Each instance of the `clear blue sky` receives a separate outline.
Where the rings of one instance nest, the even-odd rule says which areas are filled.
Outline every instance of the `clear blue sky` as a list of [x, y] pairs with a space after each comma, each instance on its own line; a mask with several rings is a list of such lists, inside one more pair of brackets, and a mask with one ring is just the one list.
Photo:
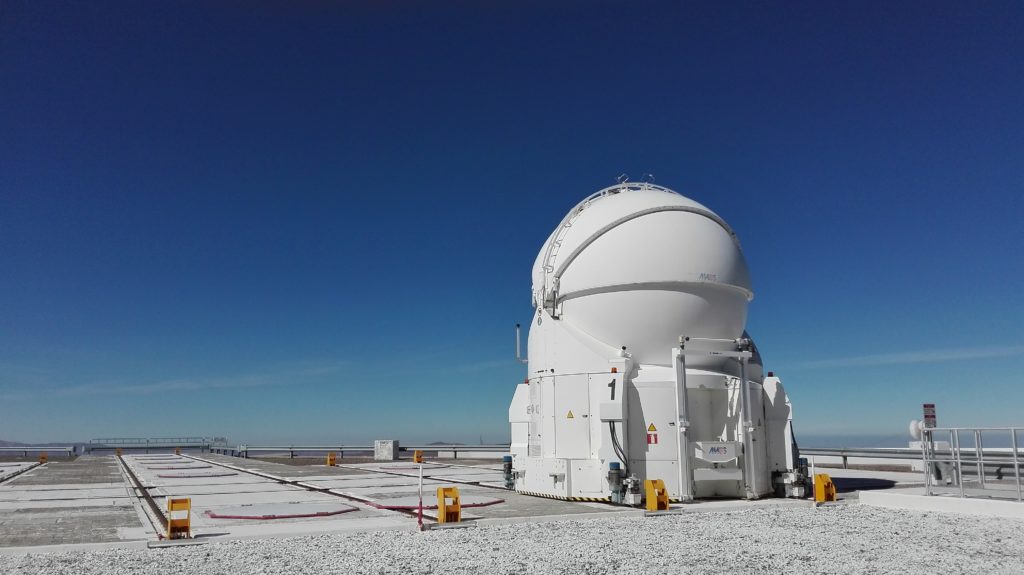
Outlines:
[[644, 173], [716, 210], [740, 233], [755, 284], [749, 324], [770, 369], [782, 376], [796, 408], [798, 435], [901, 434], [924, 400], [936, 402], [942, 424], [1023, 424], [1024, 297], [1024, 4], [1016, 2], [798, 4], [543, 2], [4, 2], [0, 6], [0, 439], [29, 441], [219, 433], [238, 441], [363, 441], [388, 435], [406, 440], [506, 441], [506, 407], [525, 370], [512, 360], [512, 325], [529, 317], [530, 266], [544, 238], [573, 204], [625, 172], [637, 179]]

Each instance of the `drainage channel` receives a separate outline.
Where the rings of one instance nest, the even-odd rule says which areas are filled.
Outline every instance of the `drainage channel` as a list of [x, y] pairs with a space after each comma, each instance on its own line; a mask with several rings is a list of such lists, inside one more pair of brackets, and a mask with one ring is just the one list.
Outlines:
[[292, 480], [253, 470], [189, 455], [182, 454], [183, 457], [221, 467], [267, 479], [283, 485], [298, 487], [308, 491], [325, 494], [344, 499], [361, 503], [376, 509], [391, 511], [415, 518], [417, 514], [416, 510], [396, 509], [386, 508], [371, 500], [361, 497], [343, 494], [332, 491], [331, 488], [320, 487], [296, 480]]
[[141, 482], [130, 467], [123, 459], [121, 455], [116, 455], [115, 457], [122, 469], [132, 482], [138, 498], [144, 501], [147, 505], [150, 511], [146, 514], [150, 521], [159, 538], [163, 539], [166, 532], [168, 519], [152, 497], [148, 490]]

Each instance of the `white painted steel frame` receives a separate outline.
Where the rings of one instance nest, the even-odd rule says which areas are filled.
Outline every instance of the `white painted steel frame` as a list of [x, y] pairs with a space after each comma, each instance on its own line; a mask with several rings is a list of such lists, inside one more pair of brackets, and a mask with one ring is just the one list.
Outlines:
[[[676, 372], [675, 399], [676, 410], [675, 415], [677, 426], [678, 436], [677, 440], [678, 478], [680, 499], [684, 501], [693, 500], [692, 483], [692, 471], [690, 467], [689, 418], [688, 414], [689, 404], [686, 383], [686, 370], [684, 345], [673, 349], [673, 362]], [[682, 406], [679, 405], [682, 398]]]
[[[681, 387], [684, 404], [684, 411], [688, 410], [686, 384], [685, 355], [714, 356], [736, 358], [740, 363], [740, 377], [741, 411], [738, 425], [742, 427], [743, 457], [742, 473], [745, 492], [749, 499], [757, 498], [757, 478], [752, 440], [754, 429], [752, 421], [749, 394], [749, 382], [746, 377], [747, 363], [753, 356], [752, 352], [745, 350], [728, 351], [712, 350], [686, 350], [686, 342], [693, 341], [728, 343], [742, 347], [746, 344], [746, 340], [733, 340], [680, 336], [680, 348], [674, 348], [674, 363], [677, 367], [676, 403], [677, 407], [676, 418], [680, 438], [677, 442], [680, 493], [689, 495], [691, 500], [692, 469], [689, 464], [689, 448], [688, 433], [684, 432], [683, 421], [679, 416], [679, 400]], [[687, 413], [685, 423], [689, 427], [689, 418]], [[684, 476], [684, 460], [686, 472]]]

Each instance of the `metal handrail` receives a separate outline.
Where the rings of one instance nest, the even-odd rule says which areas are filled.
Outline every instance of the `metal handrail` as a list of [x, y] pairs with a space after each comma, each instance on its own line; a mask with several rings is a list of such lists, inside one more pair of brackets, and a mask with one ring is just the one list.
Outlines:
[[138, 438], [99, 438], [91, 439], [85, 447], [86, 452], [90, 453], [97, 450], [134, 449], [159, 449], [182, 448], [198, 448], [205, 452], [215, 447], [222, 447], [227, 446], [223, 438], [215, 437], [199, 437], [193, 436], [188, 437]]
[[14, 452], [12, 453], [22, 452], [27, 457], [30, 452], [34, 453], [45, 452], [64, 452], [70, 455], [74, 453], [76, 448], [73, 446], [5, 446], [0, 448], [0, 453]]
[[[340, 453], [343, 457], [345, 451], [354, 452], [372, 452], [376, 449], [374, 445], [363, 445], [285, 445], [281, 446], [249, 445], [240, 445], [236, 447], [230, 447], [216, 446], [211, 448], [211, 452], [234, 455], [243, 458], [248, 457], [249, 452], [260, 452], [264, 453], [277, 452], [288, 452], [290, 458], [294, 458], [296, 452], [318, 452], [323, 453], [333, 451]], [[459, 452], [508, 452], [511, 444], [473, 444], [469, 445], [453, 444], [418, 445], [399, 445], [399, 452], [421, 451], [454, 452], [456, 459]]]
[[[919, 460], [921, 456], [920, 449], [900, 448], [803, 448], [799, 449], [801, 456], [832, 456], [850, 458], [879, 458], [888, 459]], [[217, 446], [213, 448], [214, 452], [271, 452], [308, 451], [317, 452], [336, 451], [371, 452], [375, 449], [373, 444], [333, 445], [243, 445], [235, 447]], [[399, 450], [403, 452], [418, 450], [429, 451], [506, 451], [510, 449], [510, 443], [481, 445], [473, 444], [400, 445]], [[985, 458], [995, 460], [1005, 459], [1012, 460], [1012, 452], [989, 449], [984, 451]]]
[[201, 443], [205, 444], [214, 442], [213, 438], [203, 437], [170, 437], [166, 438], [107, 438], [91, 439], [88, 443], [98, 445], [136, 445], [160, 443], [190, 443], [197, 444]]
[[[978, 485], [982, 491], [986, 489], [986, 469], [993, 459], [1010, 461], [1014, 472], [1017, 502], [1024, 502], [1024, 492], [1022, 492], [1021, 465], [1024, 460], [1018, 449], [1018, 434], [1024, 427], [949, 427], [945, 428], [931, 427], [922, 429], [921, 454], [923, 464], [926, 495], [934, 495], [934, 479], [933, 472], [939, 469], [939, 464], [953, 464], [953, 472], [951, 478], [959, 488], [960, 497], [967, 497], [963, 477], [964, 463], [974, 467]], [[1003, 432], [1010, 434], [1011, 444], [1009, 453], [984, 449], [984, 434], [986, 432]], [[935, 433], [949, 435], [949, 448], [936, 447]], [[973, 446], [964, 448], [961, 444], [961, 432], [973, 435]], [[990, 459], [990, 463], [985, 463], [986, 456]]]
[[486, 445], [482, 444], [464, 445], [456, 445], [446, 444], [444, 445], [422, 445], [400, 446], [400, 451], [413, 451], [417, 450], [428, 451], [465, 451], [469, 452], [506, 451], [510, 450], [510, 444], [498, 444]]
[[[799, 448], [800, 456], [830, 456], [854, 458], [877, 458], [892, 459], [921, 460], [921, 449], [899, 448]], [[990, 448], [983, 451], [984, 458], [1013, 460], [1013, 454], [1010, 448], [1004, 448], [1005, 451]]]
[[1010, 426], [1008, 427], [939, 427], [925, 428], [924, 431], [934, 432], [939, 431], [945, 432], [952, 431], [1006, 431], [1008, 432], [1016, 430], [1017, 431], [1024, 430], [1024, 428], [1016, 426]]

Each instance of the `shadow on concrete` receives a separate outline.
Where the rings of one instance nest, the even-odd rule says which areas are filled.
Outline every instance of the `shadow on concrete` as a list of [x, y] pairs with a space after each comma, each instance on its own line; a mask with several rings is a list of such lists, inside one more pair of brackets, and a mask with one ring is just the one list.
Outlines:
[[868, 478], [849, 478], [833, 477], [831, 479], [836, 488], [837, 492], [842, 493], [865, 490], [888, 489], [895, 486], [896, 482], [891, 480]]

